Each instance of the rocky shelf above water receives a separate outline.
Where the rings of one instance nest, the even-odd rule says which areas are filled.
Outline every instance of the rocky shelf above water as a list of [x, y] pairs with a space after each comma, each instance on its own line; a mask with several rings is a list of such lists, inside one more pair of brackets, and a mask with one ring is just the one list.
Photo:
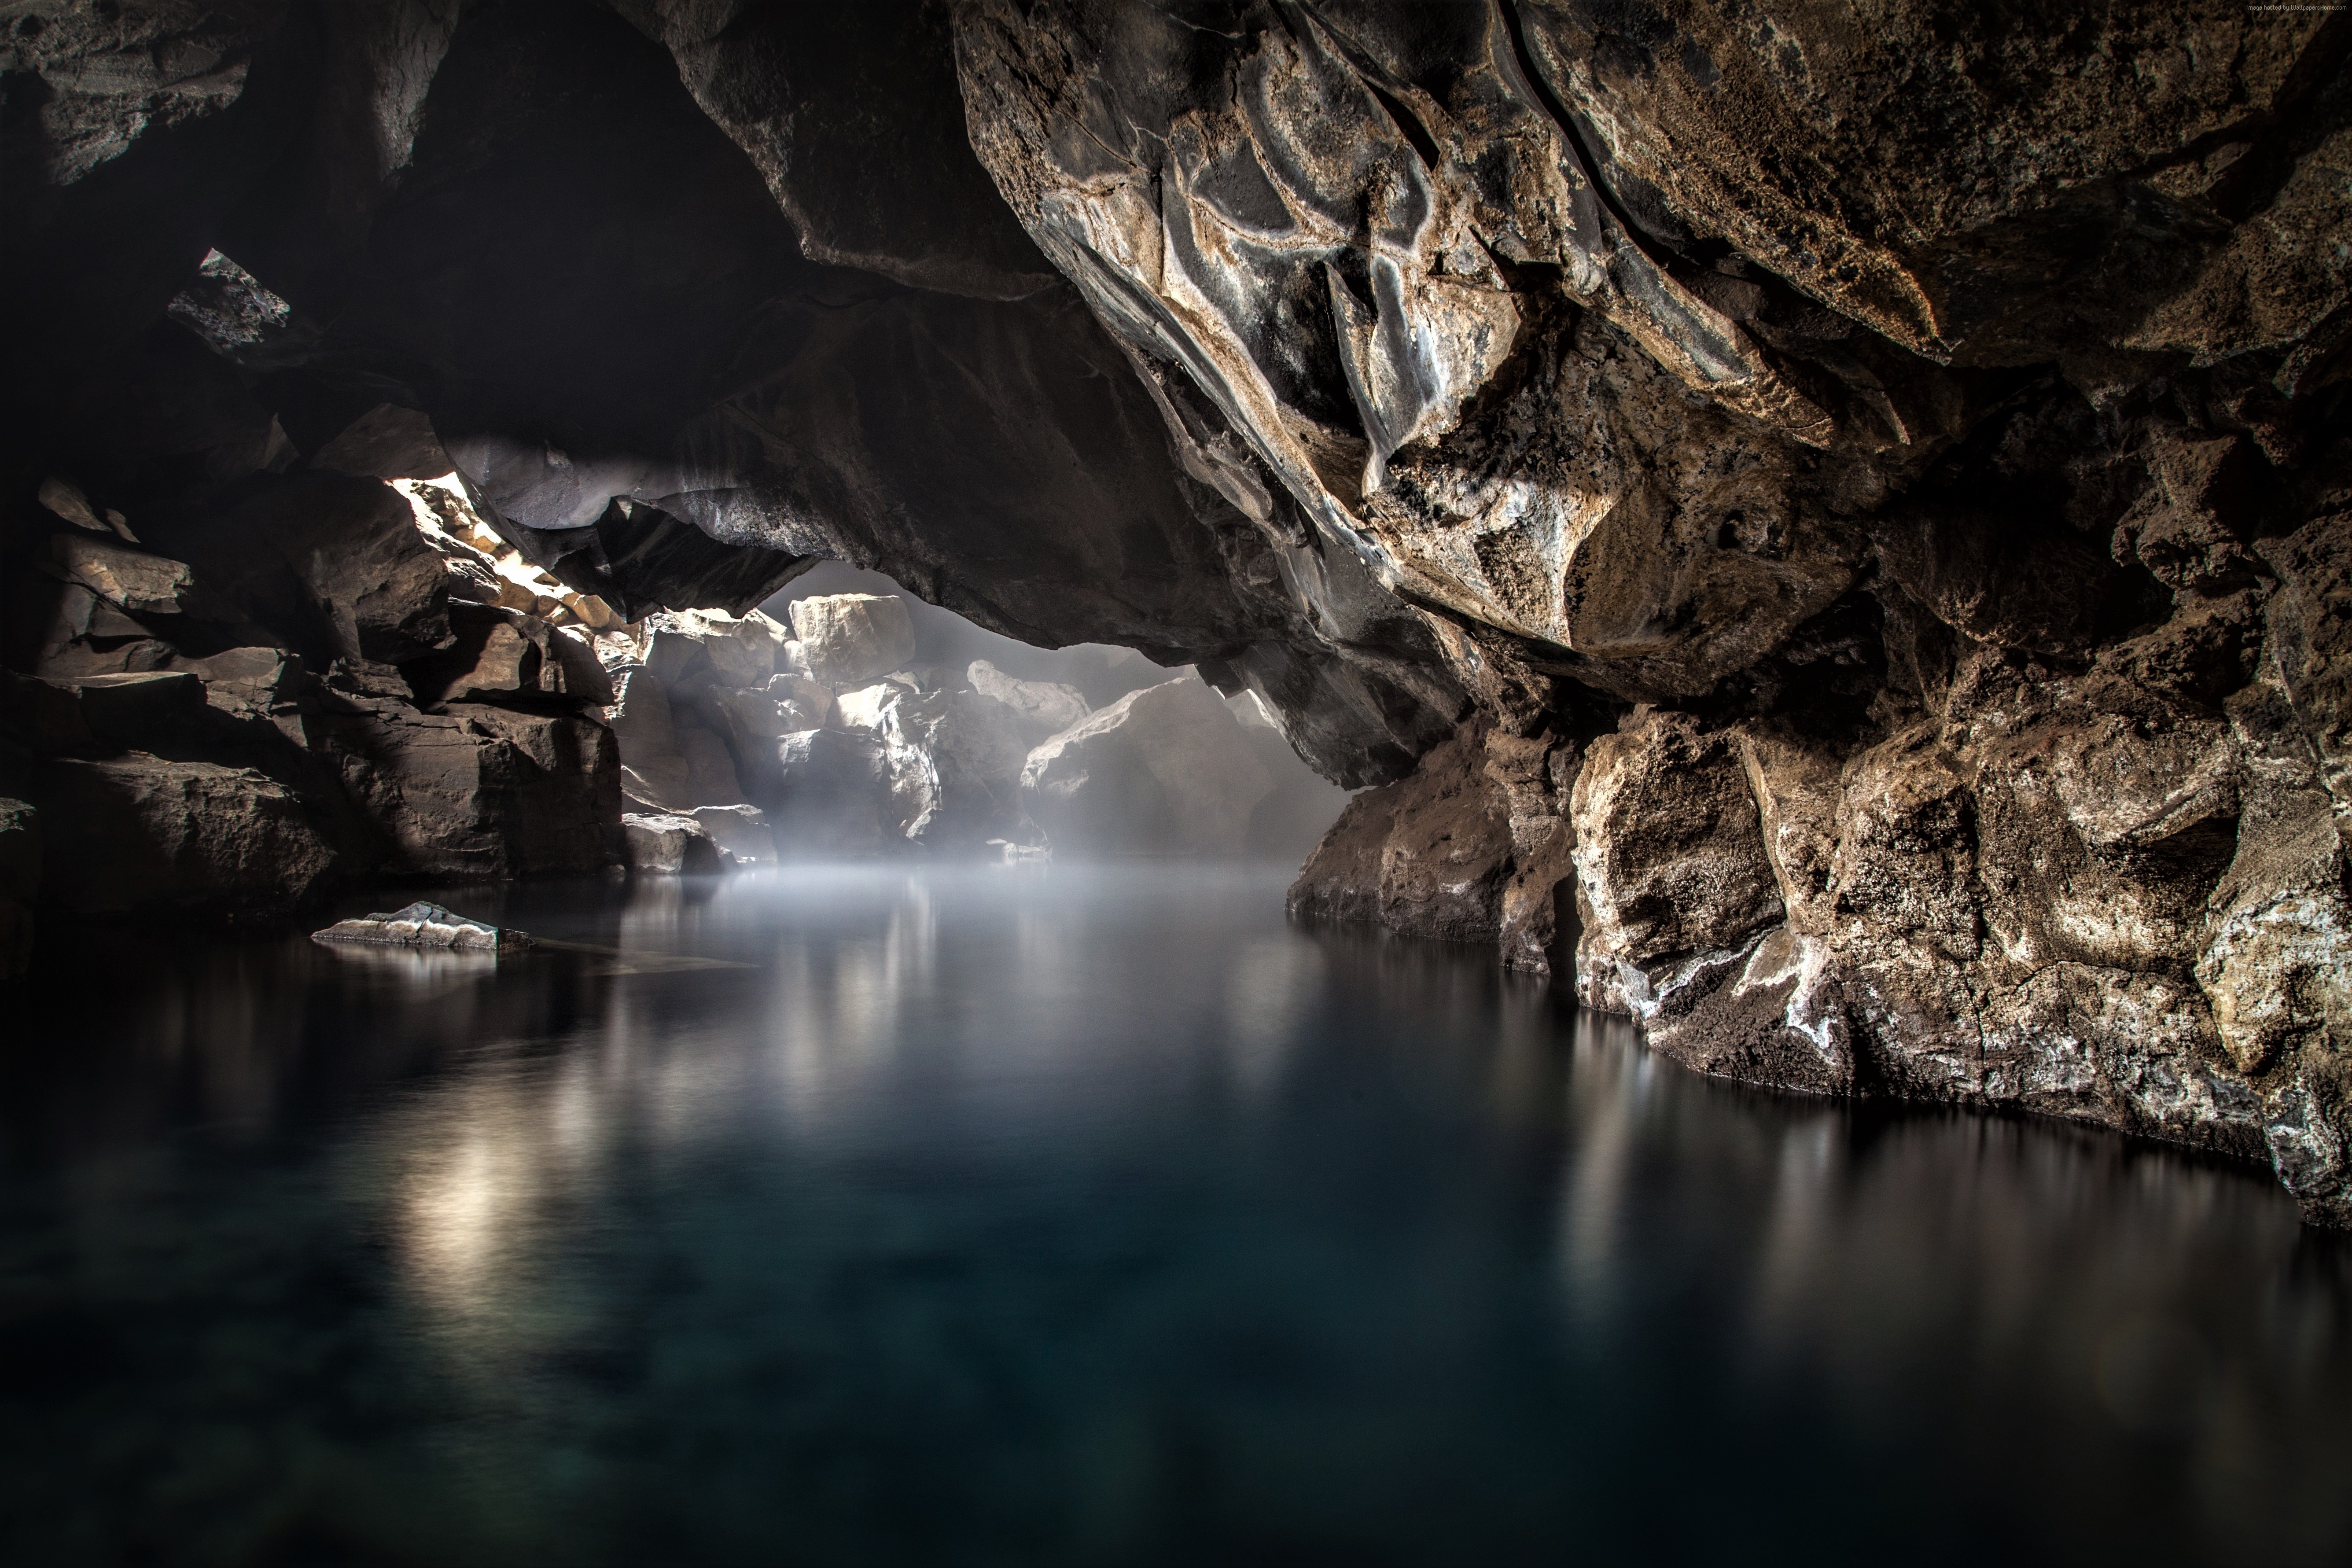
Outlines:
[[[973, 0], [920, 6], [164, 3], [44, 8], [12, 24], [0, 177], [9, 687], [0, 850], [11, 943], [35, 901], [108, 910], [126, 887], [260, 908], [339, 878], [396, 871], [511, 876], [615, 861], [623, 812], [709, 828], [683, 744], [630, 763], [630, 701], [590, 645], [667, 616], [746, 614], [820, 558], [885, 571], [912, 593], [1031, 644], [1117, 644], [1263, 703], [1300, 756], [1360, 795], [1300, 876], [1295, 909], [1481, 942], [1644, 1024], [1652, 1047], [1711, 1072], [1800, 1089], [2016, 1106], [2270, 1160], [2315, 1221], [2352, 1224], [2352, 763], [2351, 336], [2352, 16], [2318, 9], [2123, 5], [2032, 16], [1923, 2], [1859, 18], [1833, 9], [1538, 0], [1436, 6]], [[871, 740], [803, 746], [811, 780], [949, 754], [926, 820], [1013, 845], [1028, 807], [1111, 763], [961, 671], [858, 704]], [[776, 662], [755, 682], [715, 679], [704, 733], [848, 734], [802, 711], [862, 691]]]

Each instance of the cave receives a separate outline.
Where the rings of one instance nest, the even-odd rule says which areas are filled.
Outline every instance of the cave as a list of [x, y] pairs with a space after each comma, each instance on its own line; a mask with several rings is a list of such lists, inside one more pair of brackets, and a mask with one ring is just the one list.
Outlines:
[[[2352, 14], [2340, 5], [1868, 9], [1731, 0], [10, 0], [0, 61], [0, 953], [25, 1033], [0, 1057], [0, 1324], [23, 1328], [0, 1394], [118, 1458], [71, 1464], [0, 1443], [20, 1478], [0, 1504], [34, 1561], [1517, 1561], [1559, 1556], [1580, 1510], [1601, 1555], [1712, 1556], [1759, 1541], [1839, 1559], [1937, 1507], [1876, 1456], [1856, 1394], [1938, 1413], [1913, 1457], [1986, 1485], [2005, 1442], [2098, 1500], [2094, 1524], [2038, 1503], [1989, 1504], [1952, 1558], [2328, 1559], [2352, 1548]], [[1686, 1440], [1724, 1509], [1678, 1524], [1603, 1421], [1459, 1391], [1509, 1382], [1499, 1346], [1553, 1369], [1500, 1279], [1542, 1247], [1625, 1442], [1656, 1455]], [[2026, 1321], [2075, 1384], [2039, 1387], [2025, 1350], [1958, 1394], [1895, 1352]], [[1750, 1419], [1788, 1423], [1878, 1500], [1836, 1523], [1757, 1523], [1803, 1474]], [[226, 1371], [160, 1301], [222, 1334], [308, 1344], [351, 1408], [307, 1405], [292, 1349]], [[511, 1512], [435, 1470], [416, 1434], [441, 1426], [516, 1470]], [[555, 1229], [640, 1211], [650, 1238], [562, 1288]], [[702, 1167], [676, 1119], [727, 1129], [716, 1187], [679, 1197], [633, 1162]], [[352, 1324], [416, 1313], [450, 1347], [428, 1375]], [[270, 1198], [290, 1228], [265, 1244], [263, 1184], [345, 1183], [377, 1196]], [[1972, 1303], [1959, 1318], [1891, 1303], [1906, 1271]], [[166, 1385], [204, 1462], [156, 1457]], [[87, 1260], [175, 1248], [145, 1284]], [[234, 1156], [188, 1152], [191, 1128], [245, 1125]]]

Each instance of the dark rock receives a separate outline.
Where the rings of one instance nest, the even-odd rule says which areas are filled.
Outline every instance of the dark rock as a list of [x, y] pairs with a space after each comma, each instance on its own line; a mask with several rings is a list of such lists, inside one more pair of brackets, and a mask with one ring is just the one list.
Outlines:
[[393, 866], [413, 872], [473, 877], [500, 877], [600, 868], [617, 860], [620, 774], [612, 731], [593, 719], [472, 703], [452, 703], [440, 714], [425, 714], [391, 699], [349, 698], [305, 722], [312, 747], [334, 770]]
[[41, 846], [37, 811], [26, 802], [0, 797], [0, 981], [20, 980], [28, 971], [35, 929], [35, 908], [41, 879]]
[[455, 605], [446, 613], [455, 638], [454, 647], [409, 666], [411, 682], [426, 703], [469, 701], [507, 702], [542, 700], [574, 707], [604, 707], [615, 700], [611, 681], [588, 644], [531, 616], [488, 605]]
[[49, 761], [36, 774], [35, 788], [41, 805], [45, 901], [79, 914], [118, 913], [195, 905], [268, 913], [300, 904], [336, 869], [337, 853], [315, 825], [314, 812], [282, 784], [257, 771], [203, 762], [171, 761], [135, 752], [113, 759]]
[[1485, 769], [1485, 736], [1469, 727], [1428, 754], [1410, 778], [1355, 796], [1307, 861], [1287, 896], [1293, 914], [1381, 924], [1408, 934], [1450, 941], [1495, 942], [1502, 935], [1503, 895], [1514, 871], [1508, 804]]
[[145, 552], [74, 535], [58, 534], [50, 541], [50, 557], [65, 575], [100, 599], [123, 611], [175, 616], [188, 608], [194, 577], [187, 564]]

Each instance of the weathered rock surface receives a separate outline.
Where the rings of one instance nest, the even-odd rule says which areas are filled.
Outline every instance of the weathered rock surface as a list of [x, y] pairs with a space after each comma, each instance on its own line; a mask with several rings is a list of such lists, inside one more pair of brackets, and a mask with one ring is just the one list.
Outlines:
[[[256, 648], [286, 659], [163, 705], [193, 728], [121, 753], [84, 715], [90, 691], [8, 692], [44, 769], [205, 765], [252, 773], [362, 862], [400, 865], [393, 842], [507, 844], [473, 860], [510, 866], [520, 826], [419, 826], [541, 796], [469, 785], [403, 807], [426, 735], [487, 779], [525, 752], [595, 752], [572, 693], [479, 682], [439, 715], [408, 685], [463, 635], [457, 597], [535, 616], [748, 609], [820, 555], [884, 570], [921, 595], [1034, 643], [1113, 642], [1264, 699], [1301, 755], [1365, 796], [1316, 858], [1300, 905], [1501, 942], [1705, 1069], [1797, 1087], [2011, 1104], [2269, 1156], [2315, 1218], [2352, 1224], [2352, 1038], [2347, 1032], [2347, 257], [2352, 33], [2326, 11], [2213, 5], [2000, 15], [1937, 0], [1875, 12], [1528, 1], [1440, 6], [966, 0], [883, 21], [635, 0], [614, 8], [516, 2], [491, 7], [78, 7], [13, 40], [0, 300], [13, 359], [4, 413], [13, 670], [127, 679]], [[632, 778], [668, 806], [828, 803], [850, 840], [900, 837], [942, 732], [974, 677], [920, 673], [860, 642], [838, 680], [830, 635], [718, 638], [684, 622], [625, 658], [670, 689]], [[1083, 840], [1097, 777], [1171, 788], [1100, 714], [1039, 738], [1013, 705], [1032, 817]], [[398, 520], [376, 475], [428, 462], [407, 409], [425, 416], [487, 533], [439, 552]], [[863, 694], [813, 715], [779, 674]], [[609, 794], [610, 764], [583, 765], [572, 798]]]
[[1253, 810], [1274, 786], [1229, 710], [1212, 690], [1193, 679], [1177, 679], [1129, 694], [1032, 750], [1020, 774], [1021, 792], [1030, 816], [1050, 835], [1057, 852], [1237, 855], [1245, 847]]
[[816, 679], [831, 686], [858, 686], [910, 661], [916, 649], [913, 630], [903, 604], [894, 596], [852, 594], [814, 596], [797, 601], [792, 606], [793, 631], [803, 669]]
[[100, 914], [173, 906], [267, 911], [307, 896], [335, 870], [336, 852], [293, 791], [256, 770], [131, 752], [101, 760], [56, 759], [37, 771], [33, 786], [39, 802], [45, 901], [79, 914]]
[[444, 907], [422, 900], [396, 910], [343, 920], [313, 933], [313, 941], [332, 943], [345, 942], [497, 952], [531, 946], [530, 934], [457, 914]]

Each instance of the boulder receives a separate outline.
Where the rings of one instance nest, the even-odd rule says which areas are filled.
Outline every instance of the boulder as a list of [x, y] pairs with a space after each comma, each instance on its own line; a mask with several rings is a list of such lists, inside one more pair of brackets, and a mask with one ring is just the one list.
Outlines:
[[622, 818], [629, 869], [639, 874], [707, 874], [723, 869], [726, 858], [709, 833], [691, 816], [670, 815], [649, 816], [631, 814]]
[[173, 761], [135, 752], [106, 760], [56, 759], [41, 766], [35, 780], [41, 810], [45, 900], [79, 913], [131, 912], [194, 905], [265, 913], [296, 906], [311, 895], [337, 867], [337, 853], [318, 827], [315, 811], [284, 785], [257, 771], [205, 762]]
[[1293, 914], [1381, 924], [1406, 934], [1450, 941], [1495, 942], [1502, 935], [1504, 895], [1516, 868], [1507, 800], [1485, 770], [1485, 736], [1467, 725], [1454, 739], [1428, 754], [1412, 777], [1354, 796], [1310, 855], [1286, 897]]
[[187, 563], [114, 542], [65, 533], [51, 536], [49, 552], [59, 572], [97, 597], [123, 611], [158, 615], [177, 615], [188, 610], [194, 587], [194, 574]]
[[396, 910], [343, 920], [313, 933], [313, 941], [324, 943], [356, 943], [490, 952], [512, 951], [533, 944], [527, 932], [463, 917], [437, 904], [420, 900]]
[[610, 705], [614, 700], [611, 680], [588, 643], [535, 616], [499, 607], [460, 604], [449, 606], [448, 619], [456, 637], [452, 647], [409, 666], [411, 683], [426, 701], [551, 702], [576, 707]]
[[675, 689], [706, 681], [738, 688], [763, 685], [777, 668], [777, 655], [787, 636], [782, 625], [755, 609], [740, 618], [714, 609], [658, 613], [646, 617], [642, 630], [646, 640], [645, 664]]
[[500, 877], [601, 869], [617, 858], [614, 834], [619, 816], [620, 769], [612, 731], [589, 717], [457, 702], [432, 715], [390, 699], [346, 697], [303, 722], [315, 752], [331, 766], [367, 826], [379, 861], [406, 871], [457, 876]]
[[900, 837], [933, 849], [971, 850], [990, 840], [1030, 838], [1022, 803], [1021, 778], [1026, 754], [1013, 709], [995, 699], [970, 690], [903, 693], [883, 710], [878, 729], [889, 793], [891, 817]]
[[189, 742], [207, 711], [205, 684], [195, 673], [188, 671], [155, 671], [78, 678], [68, 682], [52, 682], [75, 691], [89, 731], [100, 742], [121, 749], [144, 748], [162, 750]]
[[1020, 785], [1028, 814], [1051, 837], [1056, 855], [1149, 853], [1238, 856], [1246, 847], [1253, 811], [1274, 785], [1230, 711], [1213, 691], [1196, 679], [1184, 678], [1129, 694], [1031, 751]]
[[1076, 689], [1064, 684], [1020, 679], [1003, 673], [988, 659], [971, 662], [965, 675], [973, 690], [1004, 704], [1013, 714], [1016, 730], [1025, 746], [1032, 746], [1082, 721], [1091, 710]]
[[841, 691], [835, 700], [832, 712], [833, 721], [841, 728], [879, 733], [887, 710], [901, 696], [913, 694], [915, 689], [911, 684], [885, 680]]
[[869, 852], [883, 842], [883, 822], [890, 802], [881, 740], [873, 733], [820, 730], [791, 734], [778, 742], [779, 798], [774, 825], [779, 848], [816, 855]]
[[845, 594], [814, 596], [796, 601], [791, 605], [793, 633], [803, 665], [814, 679], [836, 689], [869, 681], [911, 660], [916, 646], [911, 622], [902, 600], [895, 595]]
[[719, 734], [701, 725], [681, 723], [677, 730], [680, 756], [685, 767], [683, 798], [694, 805], [743, 804], [748, 797], [738, 773], [733, 753]]

